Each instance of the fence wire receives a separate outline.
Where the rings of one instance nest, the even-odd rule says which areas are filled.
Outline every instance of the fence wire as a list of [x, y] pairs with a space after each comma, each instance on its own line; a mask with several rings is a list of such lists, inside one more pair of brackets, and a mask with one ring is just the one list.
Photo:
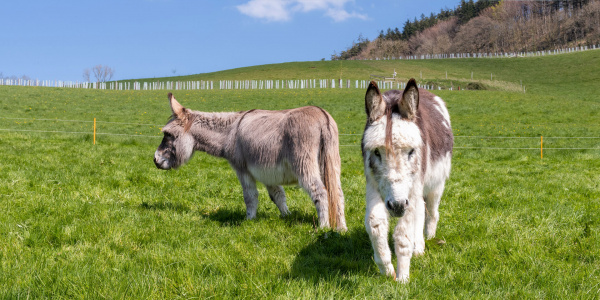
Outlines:
[[[583, 150], [600, 150], [600, 147], [593, 148], [589, 147], [542, 147], [542, 145], [535, 147], [503, 147], [469, 146], [460, 146], [454, 146], [454, 149], [471, 149], [494, 150]], [[19, 132], [24, 133], [28, 132], [35, 133], [70, 134], [94, 134], [94, 131], [71, 131], [49, 130], [20, 129], [4, 128], [0, 128], [0, 131], [9, 132]], [[508, 139], [532, 139], [539, 140], [541, 136], [525, 136], [521, 137], [509, 136], [483, 136], [475, 135], [471, 136], [465, 135], [456, 135], [454, 139]], [[92, 123], [95, 121], [81, 120], [49, 119], [39, 118], [24, 118], [0, 117], [0, 119], [13, 120], [45, 121], [83, 123]], [[163, 135], [132, 134], [101, 132], [96, 131], [95, 134], [99, 136], [143, 137], [144, 138], [161, 138]], [[165, 125], [140, 123], [105, 121], [96, 121], [97, 124], [131, 125], [136, 126], [153, 126], [160, 127]], [[592, 136], [568, 137], [570, 136], [544, 136], [544, 140], [553, 139], [600, 139], [600, 137]], [[353, 136], [357, 137], [363, 135], [358, 133], [341, 133], [340, 136]], [[340, 147], [359, 147], [360, 143], [354, 144], [341, 144]]]

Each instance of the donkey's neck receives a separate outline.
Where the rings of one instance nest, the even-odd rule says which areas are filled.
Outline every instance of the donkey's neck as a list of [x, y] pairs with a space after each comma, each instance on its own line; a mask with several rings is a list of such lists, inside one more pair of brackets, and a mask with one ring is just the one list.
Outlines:
[[224, 158], [227, 139], [234, 126], [233, 125], [244, 112], [221, 112], [215, 113], [192, 111], [193, 123], [190, 129], [190, 133], [194, 136], [195, 142], [195, 150], [203, 151], [211, 155]]

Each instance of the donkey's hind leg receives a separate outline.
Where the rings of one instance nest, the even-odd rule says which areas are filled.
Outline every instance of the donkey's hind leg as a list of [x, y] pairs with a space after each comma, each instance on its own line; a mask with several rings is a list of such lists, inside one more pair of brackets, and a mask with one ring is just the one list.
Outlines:
[[424, 228], [425, 218], [425, 203], [423, 198], [421, 196], [415, 200], [414, 227], [415, 241], [415, 245], [413, 255], [416, 256], [424, 254], [425, 250]]
[[274, 202], [280, 211], [282, 216], [286, 216], [290, 214], [290, 212], [287, 206], [285, 192], [282, 186], [266, 186], [270, 199]]
[[246, 219], [253, 219], [256, 217], [258, 206], [258, 191], [256, 185], [255, 179], [248, 173], [240, 170], [236, 170], [237, 175], [243, 189], [243, 193], [244, 201], [246, 205]]
[[329, 228], [330, 226], [328, 210], [328, 202], [327, 193], [325, 187], [323, 183], [319, 177], [315, 177], [313, 178], [299, 179], [299, 183], [305, 190], [308, 193], [316, 207], [319, 223], [320, 228]]

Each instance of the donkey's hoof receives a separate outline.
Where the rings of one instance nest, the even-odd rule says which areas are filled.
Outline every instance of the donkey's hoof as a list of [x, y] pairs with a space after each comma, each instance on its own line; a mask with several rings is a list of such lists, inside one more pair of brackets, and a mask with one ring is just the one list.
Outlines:
[[424, 254], [425, 250], [425, 243], [424, 241], [420, 241], [415, 243], [415, 247], [413, 251], [413, 256], [419, 256]]
[[337, 226], [336, 231], [341, 232], [339, 233], [344, 233], [348, 231], [348, 229], [346, 225], [345, 224], [341, 226]]
[[404, 284], [408, 283], [409, 279], [409, 275], [407, 274], [403, 275], [398, 275], [395, 280], [400, 283]]

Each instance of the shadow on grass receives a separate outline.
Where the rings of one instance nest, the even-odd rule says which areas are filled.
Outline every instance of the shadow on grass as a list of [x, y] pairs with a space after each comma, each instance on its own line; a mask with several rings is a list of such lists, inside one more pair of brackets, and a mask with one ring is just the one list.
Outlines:
[[[232, 208], [219, 208], [218, 210], [203, 214], [213, 221], [219, 222], [221, 226], [239, 226], [246, 221], [251, 222], [254, 220], [247, 220], [245, 211]], [[306, 223], [311, 224], [316, 228], [317, 221], [316, 220], [316, 216], [306, 213], [293, 211], [290, 215], [283, 217], [277, 213], [277, 215], [283, 220], [288, 227]], [[260, 220], [264, 218], [272, 218], [271, 212], [258, 212], [255, 220]]]
[[316, 213], [309, 213], [302, 211], [296, 211], [292, 210], [290, 214], [284, 217], [280, 216], [285, 223], [287, 227], [294, 226], [301, 224], [311, 224], [313, 228], [318, 228], [318, 218]]
[[[373, 252], [369, 238], [365, 230], [355, 229], [343, 234], [331, 231], [321, 233], [316, 241], [306, 246], [299, 252], [292, 265], [289, 277], [303, 279], [315, 283], [332, 278], [339, 278], [339, 275], [358, 274], [364, 274], [378, 271], [374, 269], [375, 264], [372, 259], [372, 252]], [[352, 285], [349, 281], [345, 284]]]
[[140, 204], [140, 208], [148, 210], [170, 210], [175, 211], [181, 213], [186, 213], [191, 211], [191, 209], [187, 206], [183, 204], [179, 203], [174, 203], [169, 201], [165, 202], [164, 201], [158, 202], [147, 202], [145, 201]]
[[239, 226], [246, 220], [245, 211], [227, 208], [220, 208], [212, 212], [205, 214], [210, 220], [214, 221], [219, 222], [221, 226]]

